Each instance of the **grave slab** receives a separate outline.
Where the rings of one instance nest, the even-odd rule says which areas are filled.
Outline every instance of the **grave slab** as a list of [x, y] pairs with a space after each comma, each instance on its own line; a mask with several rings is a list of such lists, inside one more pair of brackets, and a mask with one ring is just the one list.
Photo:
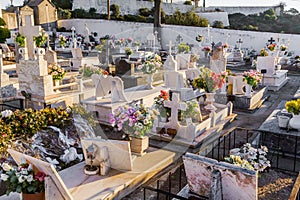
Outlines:
[[274, 91], [278, 91], [280, 89], [287, 83], [289, 79], [288, 80], [287, 74], [288, 70], [276, 70], [275, 74], [271, 76], [265, 75], [263, 78], [263, 84], [266, 86], [268, 86], [268, 90]]

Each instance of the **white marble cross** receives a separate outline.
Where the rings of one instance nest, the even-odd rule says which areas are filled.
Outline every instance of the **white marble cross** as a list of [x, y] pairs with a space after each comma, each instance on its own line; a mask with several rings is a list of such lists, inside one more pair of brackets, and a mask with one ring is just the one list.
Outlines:
[[180, 125], [178, 121], [178, 111], [180, 110], [185, 111], [187, 108], [187, 104], [183, 102], [180, 102], [179, 94], [175, 93], [173, 93], [172, 96], [172, 101], [164, 101], [164, 106], [170, 108], [171, 108], [171, 115], [169, 119], [169, 124], [168, 122], [167, 126], [173, 129], [178, 129]]
[[72, 43], [73, 47], [72, 45], [73, 48], [77, 48], [77, 41], [75, 37], [75, 30], [76, 30], [74, 26], [71, 28], [72, 32]]
[[26, 38], [26, 43], [28, 51], [29, 58], [34, 58], [34, 50], [36, 46], [35, 47], [35, 43], [33, 39], [34, 36], [38, 36], [42, 30], [41, 26], [34, 26], [33, 17], [33, 15], [26, 15], [25, 18], [25, 24], [24, 26], [20, 26], [19, 30], [20, 34], [25, 36]]
[[172, 53], [172, 47], [175, 45], [172, 45], [172, 41], [170, 40], [168, 45], [167, 45], [169, 48], [169, 55], [173, 54]]

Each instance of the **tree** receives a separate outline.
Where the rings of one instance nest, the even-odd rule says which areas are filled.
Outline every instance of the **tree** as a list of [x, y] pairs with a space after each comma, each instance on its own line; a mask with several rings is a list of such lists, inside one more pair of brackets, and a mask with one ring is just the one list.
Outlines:
[[5, 26], [6, 24], [6, 23], [0, 16], [0, 26]]
[[9, 29], [0, 27], [0, 43], [4, 43], [6, 40], [6, 39], [11, 37], [10, 30]]
[[110, 20], [110, 0], [107, 0], [107, 20]]
[[161, 27], [161, 4], [162, 0], [155, 0], [154, 5], [154, 27], [157, 28]]

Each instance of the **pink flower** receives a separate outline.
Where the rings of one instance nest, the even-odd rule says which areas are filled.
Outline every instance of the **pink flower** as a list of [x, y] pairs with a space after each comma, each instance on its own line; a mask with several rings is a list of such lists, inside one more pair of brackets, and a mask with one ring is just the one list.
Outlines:
[[46, 176], [47, 175], [43, 172], [38, 172], [35, 176], [34, 178], [39, 181], [42, 182], [43, 182]]

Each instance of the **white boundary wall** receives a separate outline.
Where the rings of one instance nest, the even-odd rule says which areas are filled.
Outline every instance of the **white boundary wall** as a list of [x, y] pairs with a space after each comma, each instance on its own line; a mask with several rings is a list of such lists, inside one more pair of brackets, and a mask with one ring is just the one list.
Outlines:
[[[113, 35], [117, 38], [125, 38], [129, 37], [142, 42], [146, 41], [146, 38], [148, 34], [153, 32], [153, 24], [149, 23], [144, 23], [128, 22], [87, 19], [71, 19], [69, 20], [62, 20], [58, 21], [59, 27], [64, 27], [69, 30], [73, 26], [75, 27], [77, 32], [83, 34], [85, 30], [85, 22], [92, 33], [93, 32], [97, 32], [99, 37], [107, 35]], [[300, 55], [300, 46], [299, 48], [300, 35], [292, 34], [284, 34], [264, 32], [245, 31], [210, 28], [210, 36], [214, 42], [227, 42], [229, 45], [234, 46], [239, 38], [243, 39], [242, 48], [247, 48], [254, 49], [258, 51], [264, 47], [268, 40], [272, 37], [276, 40], [279, 38], [284, 41], [287, 46], [290, 39], [289, 51], [294, 51], [296, 55]], [[166, 45], [171, 39], [173, 43], [176, 41], [176, 37], [180, 34], [183, 38], [183, 42], [186, 42], [190, 44], [195, 44], [195, 46], [199, 46], [195, 39], [198, 34], [203, 35], [207, 40], [208, 32], [208, 28], [202, 27], [179, 26], [169, 25], [163, 25], [162, 34], [163, 48], [168, 49]]]

